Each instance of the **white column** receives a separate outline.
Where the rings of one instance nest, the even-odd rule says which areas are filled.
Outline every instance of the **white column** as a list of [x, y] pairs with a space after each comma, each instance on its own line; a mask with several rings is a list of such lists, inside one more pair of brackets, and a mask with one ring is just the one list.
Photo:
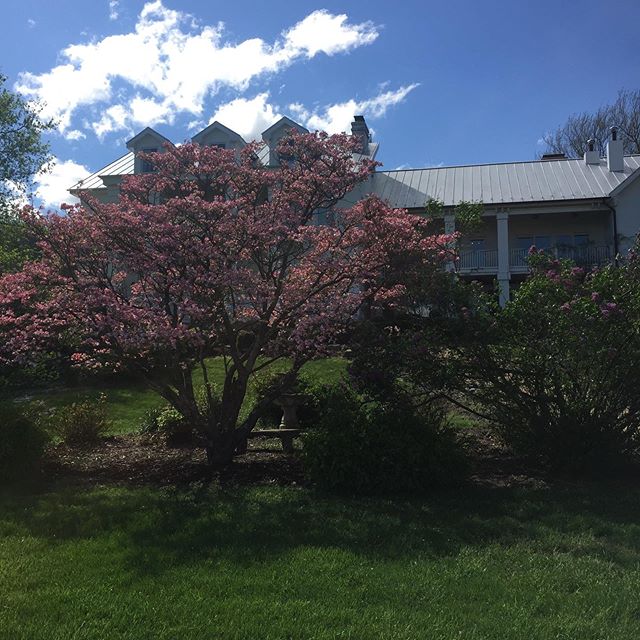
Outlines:
[[508, 212], [499, 212], [496, 214], [497, 228], [497, 244], [499, 299], [500, 306], [504, 307], [509, 299], [509, 282], [510, 278], [509, 263], [509, 252]]
[[[453, 234], [455, 231], [455, 217], [453, 213], [449, 213], [444, 215], [444, 230], [445, 234]], [[455, 271], [455, 263], [452, 261], [448, 261], [445, 267], [447, 271], [451, 272]]]

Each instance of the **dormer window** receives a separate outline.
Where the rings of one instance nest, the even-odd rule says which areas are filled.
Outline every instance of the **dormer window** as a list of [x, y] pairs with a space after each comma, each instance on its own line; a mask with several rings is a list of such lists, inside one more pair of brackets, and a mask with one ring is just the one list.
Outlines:
[[134, 174], [152, 173], [155, 169], [151, 160], [141, 156], [148, 154], [162, 152], [167, 148], [173, 145], [171, 141], [152, 129], [147, 127], [127, 142], [127, 149], [134, 154]]
[[[153, 164], [149, 158], [143, 158], [141, 165], [141, 173], [151, 173], [155, 170]], [[145, 148], [141, 152], [145, 154], [155, 153], [159, 150], [156, 148]]]
[[278, 145], [278, 158], [281, 164], [286, 164], [290, 166], [295, 160], [295, 156], [293, 152], [294, 141], [289, 137], [280, 141]]

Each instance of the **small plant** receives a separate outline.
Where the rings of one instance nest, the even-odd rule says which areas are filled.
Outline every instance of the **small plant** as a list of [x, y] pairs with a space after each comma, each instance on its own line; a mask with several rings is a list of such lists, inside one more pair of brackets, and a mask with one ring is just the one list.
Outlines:
[[0, 422], [0, 481], [9, 482], [27, 478], [35, 472], [49, 438], [46, 432], [34, 418], [25, 412], [13, 407], [7, 407], [2, 409], [2, 418]]
[[75, 401], [69, 405], [55, 410], [50, 420], [52, 431], [64, 441], [66, 445], [77, 447], [95, 445], [109, 430], [109, 421], [107, 415], [107, 399], [105, 394], [100, 394], [97, 399]]
[[159, 432], [160, 428], [158, 422], [159, 418], [165, 407], [160, 406], [148, 409], [141, 418], [138, 424], [139, 432], [145, 434], [154, 434]]

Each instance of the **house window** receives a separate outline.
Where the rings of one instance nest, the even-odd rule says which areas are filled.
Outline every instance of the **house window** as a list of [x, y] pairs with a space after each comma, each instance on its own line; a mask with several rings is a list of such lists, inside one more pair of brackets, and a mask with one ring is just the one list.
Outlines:
[[473, 253], [477, 253], [485, 250], [485, 239], [472, 239], [470, 242], [470, 248]]
[[534, 243], [536, 247], [539, 251], [548, 251], [551, 247], [551, 236], [536, 236]]
[[[152, 162], [148, 159], [142, 159], [141, 168], [141, 173], [150, 173], [154, 171], [154, 167]], [[155, 153], [159, 150], [156, 148], [145, 148], [141, 151], [146, 154], [149, 153]]]
[[516, 249], [529, 250], [533, 246], [540, 251], [548, 251], [551, 247], [551, 236], [530, 236], [526, 237], [519, 237], [516, 241]]
[[210, 146], [219, 148], [224, 149], [226, 148], [226, 144], [224, 143], [212, 143]]
[[526, 250], [530, 249], [530, 247], [534, 245], [534, 237], [520, 237], [516, 239], [516, 243], [517, 247], [515, 248]]
[[578, 234], [574, 236], [574, 244], [577, 248], [578, 247], [584, 246], [589, 244], [589, 238], [588, 234]]

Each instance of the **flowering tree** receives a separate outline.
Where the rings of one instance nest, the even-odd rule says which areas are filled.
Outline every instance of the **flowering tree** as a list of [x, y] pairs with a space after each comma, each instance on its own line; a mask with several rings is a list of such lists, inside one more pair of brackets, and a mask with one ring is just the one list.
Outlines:
[[[183, 415], [205, 440], [209, 463], [218, 467], [229, 462], [268, 404], [293, 381], [298, 370], [309, 359], [320, 356], [365, 301], [370, 305], [402, 295], [405, 273], [395, 267], [394, 256], [411, 254], [420, 257], [411, 263], [443, 261], [447, 238], [427, 234], [423, 220], [389, 207], [370, 196], [347, 209], [336, 205], [373, 171], [374, 162], [354, 159], [354, 143], [348, 136], [319, 134], [292, 135], [280, 145], [282, 164], [276, 168], [263, 168], [257, 161], [258, 145], [248, 145], [241, 152], [192, 144], [167, 148], [163, 153], [147, 154], [155, 172], [124, 178], [118, 204], [103, 204], [86, 197], [85, 206], [68, 207], [65, 217], [26, 211], [24, 217], [40, 239], [42, 258], [0, 281], [0, 330], [4, 338], [0, 358], [27, 363], [39, 350], [50, 350], [62, 338], [76, 347], [71, 359], [79, 366], [133, 370]], [[291, 364], [277, 386], [242, 419], [238, 418], [251, 376], [279, 358]], [[219, 393], [208, 382], [205, 358], [223, 356], [226, 366], [225, 384]], [[194, 367], [203, 371], [206, 403], [198, 403], [192, 381]], [[331, 223], [317, 225], [319, 213]]]

